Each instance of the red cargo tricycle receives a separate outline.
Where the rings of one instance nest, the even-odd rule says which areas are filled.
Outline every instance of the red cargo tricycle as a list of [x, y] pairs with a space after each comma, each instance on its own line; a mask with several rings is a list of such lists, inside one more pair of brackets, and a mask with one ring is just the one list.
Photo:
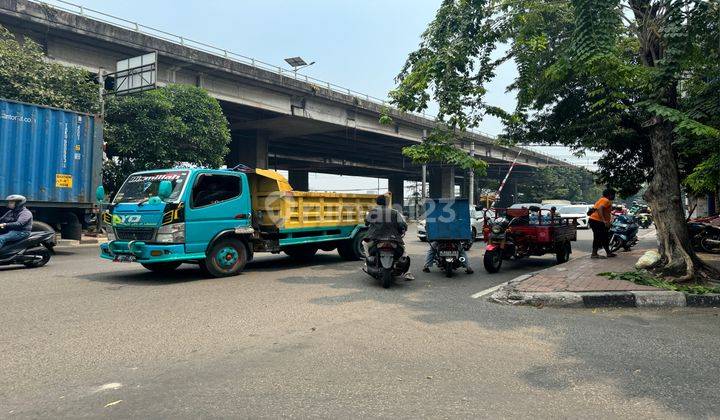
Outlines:
[[529, 208], [496, 208], [491, 212], [485, 212], [492, 217], [485, 217], [483, 230], [486, 246], [484, 257], [484, 266], [489, 273], [495, 273], [500, 270], [503, 260], [518, 259], [530, 256], [540, 256], [550, 253], [554, 253], [558, 263], [563, 263], [569, 260], [571, 252], [571, 241], [577, 241], [577, 221], [571, 218], [561, 218], [554, 209], [543, 209], [533, 206]]

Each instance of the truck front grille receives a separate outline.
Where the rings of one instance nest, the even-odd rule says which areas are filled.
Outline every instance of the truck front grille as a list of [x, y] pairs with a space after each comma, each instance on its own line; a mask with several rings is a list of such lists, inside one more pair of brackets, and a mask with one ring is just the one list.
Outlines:
[[154, 237], [155, 229], [153, 228], [131, 227], [133, 228], [127, 227], [115, 228], [117, 237], [120, 240], [132, 240], [151, 241]]

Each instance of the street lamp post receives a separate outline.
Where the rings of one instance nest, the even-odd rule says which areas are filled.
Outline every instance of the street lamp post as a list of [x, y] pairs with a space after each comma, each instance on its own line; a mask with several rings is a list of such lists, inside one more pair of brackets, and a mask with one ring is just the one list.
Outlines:
[[315, 61], [308, 63], [302, 58], [298, 56], [299, 57], [294, 57], [286, 58], [285, 61], [287, 63], [293, 68], [295, 79], [297, 79], [297, 71], [315, 64]]

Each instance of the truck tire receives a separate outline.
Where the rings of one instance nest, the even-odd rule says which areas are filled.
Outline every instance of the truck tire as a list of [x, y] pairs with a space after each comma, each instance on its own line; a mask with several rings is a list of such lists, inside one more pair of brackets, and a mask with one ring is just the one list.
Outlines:
[[65, 217], [66, 222], [61, 224], [61, 237], [64, 239], [81, 240], [82, 236], [82, 225], [79, 220], [76, 214], [72, 213], [66, 213], [64, 217]]
[[152, 263], [142, 263], [141, 265], [145, 268], [153, 272], [157, 273], [161, 273], [165, 274], [173, 272], [176, 269], [181, 265], [181, 262], [176, 262]]
[[353, 261], [362, 259], [365, 257], [364, 253], [363, 240], [366, 236], [366, 231], [361, 231], [356, 234], [352, 239], [346, 240], [338, 245], [338, 252], [340, 256], [344, 259], [348, 261]]
[[292, 259], [298, 261], [304, 261], [312, 259], [319, 249], [315, 246], [309, 245], [296, 245], [294, 246], [289, 246], [283, 249], [283, 252], [287, 255]]
[[205, 259], [200, 262], [201, 270], [209, 274], [214, 277], [226, 277], [238, 275], [242, 272], [247, 261], [248, 255], [247, 248], [243, 242], [234, 238], [227, 238], [218, 241], [212, 245]]

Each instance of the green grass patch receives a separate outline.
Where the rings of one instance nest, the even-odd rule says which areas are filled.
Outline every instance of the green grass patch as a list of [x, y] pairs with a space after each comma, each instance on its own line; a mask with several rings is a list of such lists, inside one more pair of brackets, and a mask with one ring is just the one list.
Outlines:
[[607, 272], [599, 273], [598, 275], [607, 277], [613, 280], [623, 280], [632, 282], [636, 284], [650, 286], [673, 291], [677, 291], [701, 295], [711, 293], [720, 293], [720, 287], [711, 287], [695, 284], [679, 284], [673, 283], [659, 277], [657, 277], [646, 271], [639, 270], [620, 273], [614, 272]]

